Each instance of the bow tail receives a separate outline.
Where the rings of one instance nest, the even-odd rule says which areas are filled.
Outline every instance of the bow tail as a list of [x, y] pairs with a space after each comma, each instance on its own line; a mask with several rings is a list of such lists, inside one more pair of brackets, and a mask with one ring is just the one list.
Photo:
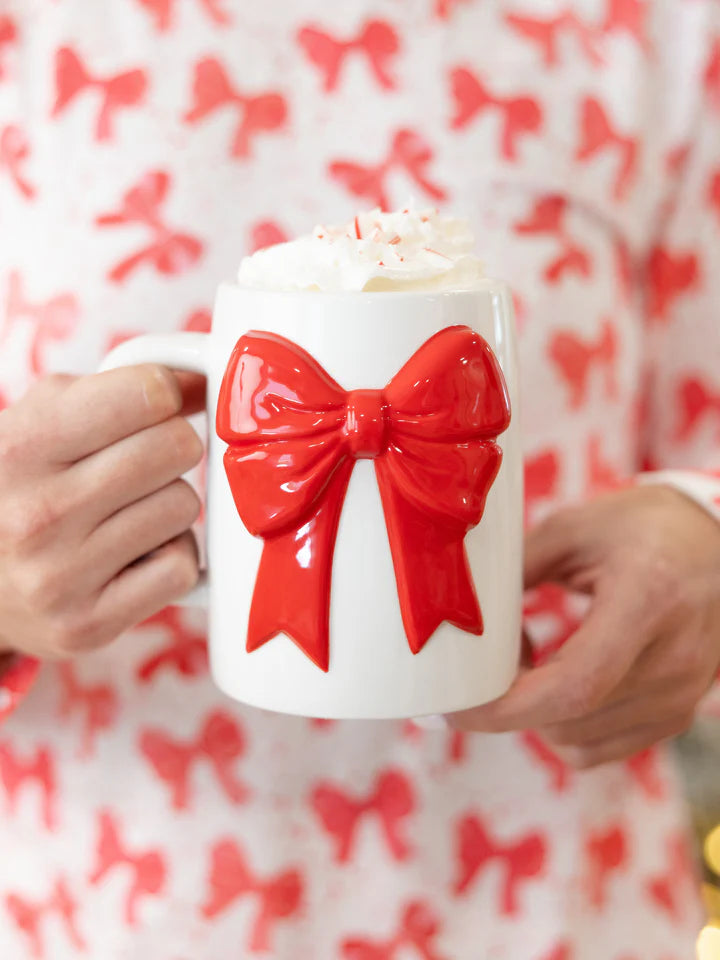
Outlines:
[[466, 524], [430, 512], [416, 505], [404, 496], [393, 479], [385, 459], [375, 460], [376, 472], [388, 533], [403, 623], [410, 648], [414, 654], [419, 653], [440, 624], [446, 620], [456, 627], [476, 635], [483, 634], [483, 621], [463, 541], [467, 530]]
[[314, 512], [298, 526], [266, 539], [256, 579], [247, 632], [247, 651], [252, 652], [280, 633], [285, 633], [318, 667], [327, 672], [329, 665], [329, 604], [333, 554], [340, 515], [353, 466], [353, 461], [343, 460], [336, 469]]

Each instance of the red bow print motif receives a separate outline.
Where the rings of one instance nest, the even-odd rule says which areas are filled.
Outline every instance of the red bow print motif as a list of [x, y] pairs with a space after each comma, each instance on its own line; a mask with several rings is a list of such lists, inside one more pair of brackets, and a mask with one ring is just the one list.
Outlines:
[[546, 18], [536, 18], [513, 14], [505, 14], [505, 20], [509, 26], [526, 39], [539, 45], [545, 66], [551, 68], [559, 64], [558, 46], [562, 34], [575, 34], [585, 55], [591, 63], [596, 66], [602, 64], [603, 58], [598, 49], [596, 29], [586, 24], [573, 12], [567, 10], [554, 17]]
[[78, 54], [69, 47], [64, 47], [57, 50], [55, 65], [56, 89], [56, 97], [51, 116], [59, 116], [81, 91], [97, 87], [102, 93], [102, 101], [95, 129], [95, 139], [99, 141], [107, 140], [112, 136], [114, 115], [119, 108], [139, 105], [143, 100], [147, 87], [146, 73], [141, 69], [135, 69], [123, 72], [106, 79], [92, 76], [82, 62]]
[[398, 951], [406, 947], [411, 948], [424, 960], [444, 960], [441, 956], [435, 952], [432, 941], [436, 939], [440, 931], [440, 922], [431, 907], [422, 901], [413, 901], [406, 906], [403, 912], [399, 930], [390, 940], [380, 943], [361, 938], [349, 938], [343, 942], [341, 948], [343, 960], [394, 960]]
[[0, 16], [0, 81], [5, 77], [5, 68], [2, 59], [3, 51], [6, 46], [10, 46], [16, 42], [18, 35], [16, 26], [13, 20], [8, 15]]
[[624, 482], [619, 470], [602, 456], [601, 439], [598, 435], [594, 434], [588, 438], [587, 455], [587, 489], [589, 497], [599, 493], [618, 489]]
[[658, 322], [669, 319], [671, 308], [678, 297], [696, 289], [700, 279], [700, 268], [697, 256], [693, 252], [686, 253], [674, 252], [659, 246], [653, 249], [648, 259], [647, 268], [647, 276], [649, 292], [648, 301], [648, 314], [651, 320]]
[[712, 177], [709, 185], [708, 194], [709, 201], [716, 212], [720, 222], [720, 168]]
[[435, 14], [439, 19], [446, 20], [451, 16], [453, 8], [463, 3], [469, 4], [473, 0], [435, 0]]
[[553, 448], [525, 460], [524, 467], [525, 495], [525, 518], [526, 526], [532, 522], [535, 507], [542, 501], [551, 499], [557, 496], [560, 477], [560, 463], [558, 455]]
[[231, 106], [239, 113], [240, 119], [231, 145], [231, 156], [245, 159], [251, 155], [251, 139], [260, 133], [280, 130], [285, 124], [288, 113], [286, 100], [280, 93], [269, 92], [255, 96], [246, 96], [234, 89], [223, 66], [217, 59], [208, 57], [196, 63], [193, 86], [193, 105], [184, 117], [186, 123], [195, 124], [221, 108]]
[[45, 372], [44, 353], [46, 346], [51, 343], [68, 340], [76, 330], [80, 319], [80, 307], [74, 295], [69, 293], [59, 294], [42, 303], [33, 303], [27, 300], [23, 294], [20, 274], [13, 270], [9, 277], [5, 325], [0, 337], [1, 343], [14, 322], [23, 317], [30, 319], [35, 324], [30, 351], [30, 364], [32, 372], [35, 376], [40, 376]]
[[160, 895], [164, 888], [166, 877], [166, 869], [164, 859], [159, 851], [151, 850], [141, 854], [131, 854], [124, 847], [120, 839], [117, 823], [109, 812], [105, 811], [99, 815], [99, 836], [97, 846], [96, 868], [88, 879], [90, 883], [97, 886], [115, 867], [126, 866], [130, 868], [133, 878], [126, 897], [125, 921], [128, 926], [135, 926], [137, 919], [137, 904], [142, 895]]
[[169, 644], [150, 656], [138, 666], [136, 673], [137, 679], [142, 683], [147, 683], [154, 679], [155, 675], [166, 667], [172, 667], [181, 675], [189, 678], [203, 675], [207, 670], [207, 646], [204, 632], [188, 629], [184, 624], [182, 611], [176, 607], [168, 607], [144, 621], [142, 627], [162, 626], [171, 634], [171, 640]]
[[[676, 434], [677, 439], [682, 442], [688, 441], [695, 432], [702, 421], [709, 415], [718, 418], [718, 427], [720, 428], [720, 393], [710, 388], [702, 379], [695, 377], [688, 377], [681, 382], [678, 388], [678, 403], [680, 419]], [[717, 436], [720, 438], [720, 429]]]
[[290, 918], [297, 914], [301, 907], [303, 892], [303, 877], [297, 869], [287, 869], [267, 879], [261, 879], [253, 874], [237, 844], [231, 840], [224, 840], [216, 844], [211, 854], [210, 883], [210, 895], [202, 910], [202, 915], [209, 919], [214, 918], [238, 898], [250, 895], [255, 897], [258, 903], [258, 909], [247, 946], [251, 953], [271, 951], [273, 926], [279, 921]]
[[[155, 28], [160, 31], [164, 31], [170, 28], [174, 9], [174, 0], [139, 0], [137, 1], [155, 16]], [[221, 0], [200, 0], [201, 5], [212, 20], [219, 25], [225, 26], [232, 22], [230, 15], [224, 10], [221, 4]]]
[[635, 755], [626, 761], [626, 769], [635, 782], [641, 789], [647, 798], [654, 800], [662, 800], [666, 794], [666, 785], [659, 766], [659, 757], [656, 750], [649, 748]]
[[521, 136], [539, 132], [543, 121], [542, 111], [537, 99], [528, 96], [503, 98], [492, 94], [484, 84], [467, 68], [457, 68], [452, 71], [450, 76], [453, 96], [455, 103], [455, 113], [451, 120], [451, 127], [456, 130], [467, 126], [477, 114], [493, 109], [501, 114], [501, 147], [502, 155], [506, 160], [513, 161], [518, 158], [518, 142]]
[[520, 736], [522, 742], [529, 752], [550, 775], [550, 785], [552, 790], [557, 793], [565, 792], [570, 782], [570, 770], [561, 758], [551, 749], [537, 732], [530, 730], [522, 732]]
[[605, 392], [609, 399], [615, 397], [617, 390], [615, 371], [618, 349], [616, 331], [611, 321], [607, 319], [603, 322], [599, 338], [594, 342], [587, 343], [572, 332], [558, 332], [552, 338], [549, 345], [549, 355], [570, 390], [569, 402], [572, 408], [579, 408], [586, 400], [590, 371], [596, 366], [604, 370]]
[[704, 85], [709, 97], [716, 108], [720, 110], [720, 37], [714, 40], [706, 68], [704, 74]]
[[340, 41], [317, 27], [307, 26], [300, 29], [298, 33], [298, 41], [304, 50], [309, 60], [319, 67], [324, 75], [323, 81], [324, 89], [329, 92], [337, 88], [341, 68], [348, 54], [354, 51], [365, 53], [372, 71], [381, 88], [390, 89], [395, 88], [395, 82], [388, 69], [388, 61], [399, 51], [400, 45], [398, 36], [391, 24], [381, 20], [369, 20], [364, 25], [356, 37], [347, 41]]
[[203, 243], [192, 235], [172, 231], [160, 218], [160, 208], [166, 198], [170, 184], [170, 175], [161, 171], [154, 171], [147, 174], [125, 194], [119, 211], [99, 216], [96, 220], [98, 226], [104, 227], [138, 223], [146, 225], [151, 230], [153, 237], [152, 242], [111, 269], [108, 276], [112, 282], [121, 283], [143, 263], [150, 263], [161, 273], [166, 275], [182, 273], [199, 260], [203, 253]]
[[608, 0], [606, 15], [601, 28], [607, 33], [618, 31], [625, 31], [635, 38], [640, 46], [646, 48], [648, 47], [646, 36], [646, 17], [648, 10], [648, 4], [643, 0]]
[[5, 793], [10, 811], [14, 810], [19, 792], [23, 785], [35, 783], [39, 789], [42, 805], [42, 816], [45, 827], [49, 830], [53, 830], [56, 824], [55, 806], [57, 795], [57, 781], [54, 759], [48, 747], [40, 746], [36, 750], [33, 758], [26, 760], [19, 757], [15, 752], [11, 744], [0, 742], [0, 783]]
[[616, 149], [620, 155], [621, 159], [614, 187], [614, 196], [619, 201], [625, 196], [635, 172], [638, 153], [638, 140], [618, 134], [612, 127], [606, 111], [600, 102], [594, 98], [589, 97], [583, 100], [580, 125], [581, 139], [576, 154], [577, 161], [585, 161], [610, 148]]
[[365, 815], [372, 814], [378, 818], [388, 847], [393, 858], [399, 861], [407, 859], [412, 851], [400, 832], [402, 824], [415, 808], [415, 799], [410, 781], [402, 772], [389, 768], [378, 775], [374, 788], [367, 797], [356, 799], [346, 794], [341, 787], [328, 783], [318, 784], [312, 792], [310, 803], [322, 826], [336, 841], [335, 858], [338, 863], [350, 861], [358, 824]]
[[560, 586], [553, 584], [544, 584], [529, 593], [526, 597], [523, 608], [523, 616], [525, 620], [535, 619], [543, 624], [549, 623], [550, 638], [543, 645], [532, 644], [532, 666], [540, 666], [559, 650], [580, 625], [580, 616], [572, 606], [569, 594]]
[[329, 667], [329, 607], [332, 558], [340, 513], [355, 460], [373, 458], [386, 521], [404, 627], [412, 653], [418, 653], [443, 620], [471, 633], [482, 634], [482, 619], [464, 548], [464, 535], [481, 521], [487, 494], [499, 470], [502, 454], [494, 439], [510, 425], [510, 408], [502, 372], [488, 344], [468, 327], [446, 327], [425, 343], [383, 390], [344, 391], [306, 351], [282, 337], [266, 333], [247, 333], [235, 345], [219, 392], [216, 431], [229, 446], [223, 461], [238, 512], [249, 532], [265, 539], [248, 624], [247, 651], [253, 651], [283, 631], [324, 671]]
[[677, 835], [670, 838], [668, 845], [667, 865], [665, 871], [647, 879], [645, 883], [645, 890], [649, 899], [668, 916], [671, 921], [681, 922], [683, 914], [683, 899], [693, 895], [700, 878], [695, 875], [684, 835]]
[[394, 134], [387, 158], [374, 166], [364, 166], [351, 161], [339, 160], [330, 163], [328, 169], [330, 176], [342, 184], [355, 196], [366, 199], [373, 205], [385, 210], [390, 209], [385, 184], [387, 174], [396, 169], [402, 169], [424, 193], [436, 201], [443, 201], [446, 197], [445, 190], [428, 179], [425, 171], [433, 159], [433, 151], [419, 134], [409, 129], [400, 129]]
[[287, 241], [289, 239], [286, 233], [279, 225], [272, 221], [260, 221], [251, 228], [250, 235], [249, 252], [252, 253], [270, 246]]
[[460, 821], [457, 834], [458, 844], [457, 849], [460, 871], [454, 890], [457, 895], [467, 892], [479, 873], [489, 864], [497, 860], [503, 864], [504, 876], [499, 895], [498, 909], [504, 915], [515, 915], [519, 912], [518, 889], [521, 884], [541, 876], [545, 867], [547, 850], [545, 840], [540, 833], [530, 833], [513, 843], [503, 844], [492, 839], [483, 823], [477, 816], [469, 815]]
[[0, 130], [0, 168], [5, 167], [18, 190], [25, 198], [32, 199], [36, 193], [34, 186], [24, 177], [21, 168], [30, 155], [30, 147], [24, 132], [18, 127], [14, 125], [9, 125]]
[[[32, 685], [39, 671], [40, 666], [38, 661], [33, 658], [18, 657], [3, 669], [3, 686], [0, 692], [0, 723], [12, 713]], [[9, 404], [5, 395], [0, 390], [0, 411], [6, 408]], [[3, 776], [0, 772], [0, 783]]]
[[240, 803], [247, 798], [248, 790], [236, 777], [233, 769], [236, 762], [245, 752], [245, 738], [235, 719], [223, 711], [217, 710], [209, 715], [195, 740], [187, 743], [178, 742], [160, 730], [148, 729], [142, 733], [139, 743], [140, 749], [152, 766], [159, 778], [171, 787], [171, 805], [178, 810], [189, 807], [190, 773], [196, 761], [206, 759], [211, 766], [219, 783], [228, 799], [233, 803]]
[[66, 662], [57, 667], [63, 690], [63, 696], [59, 712], [61, 718], [67, 717], [76, 710], [83, 715], [83, 730], [80, 757], [89, 757], [93, 751], [95, 737], [100, 731], [110, 729], [116, 720], [119, 706], [115, 690], [109, 684], [82, 685], [78, 680], [72, 665]]
[[592, 270], [592, 264], [589, 254], [569, 237], [565, 222], [568, 204], [567, 198], [559, 195], [549, 195], [537, 199], [528, 219], [514, 224], [514, 230], [519, 235], [545, 235], [554, 236], [562, 247], [557, 258], [550, 262], [543, 272], [547, 282], [552, 285], [558, 284], [567, 272], [586, 278], [590, 277]]
[[551, 952], [542, 959], [544, 960], [572, 960], [572, 950], [569, 944], [565, 943], [561, 943], [551, 950]]
[[68, 939], [76, 951], [85, 952], [86, 944], [78, 929], [75, 917], [78, 906], [69, 892], [65, 880], [61, 877], [56, 880], [51, 894], [48, 899], [41, 903], [32, 902], [16, 894], [6, 894], [5, 905], [16, 926], [28, 937], [31, 956], [39, 960], [46, 956], [42, 935], [41, 925], [45, 918], [55, 916], [61, 921]]
[[604, 832], [590, 833], [585, 841], [585, 853], [587, 861], [587, 886], [589, 901], [598, 911], [605, 905], [607, 898], [607, 890], [610, 880], [611, 874], [626, 868], [628, 859], [627, 840], [624, 830], [616, 826]]

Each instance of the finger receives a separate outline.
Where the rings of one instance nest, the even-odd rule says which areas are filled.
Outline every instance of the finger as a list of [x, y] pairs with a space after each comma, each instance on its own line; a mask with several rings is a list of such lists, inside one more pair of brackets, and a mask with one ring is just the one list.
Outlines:
[[163, 545], [146, 558], [123, 571], [108, 584], [101, 593], [95, 608], [95, 616], [98, 621], [108, 625], [109, 635], [116, 637], [187, 593], [197, 583], [198, 571], [197, 547], [193, 533], [187, 532]]
[[658, 717], [666, 715], [669, 709], [676, 710], [676, 704], [668, 704], [667, 699], [661, 695], [652, 696], [645, 693], [642, 697], [634, 696], [600, 710], [585, 718], [581, 718], [543, 728], [541, 732], [544, 738], [554, 746], [580, 746], [621, 737], [634, 728], [657, 722]]
[[46, 451], [51, 460], [62, 463], [74, 462], [141, 430], [159, 423], [179, 413], [183, 400], [179, 384], [175, 375], [165, 367], [155, 364], [120, 368], [81, 378], [70, 384], [64, 391], [56, 404], [56, 408], [42, 411], [43, 428], [47, 435]]
[[194, 490], [183, 480], [176, 481], [119, 511], [94, 530], [89, 537], [82, 553], [84, 568], [82, 572], [83, 580], [90, 592], [101, 588], [127, 566], [189, 529], [199, 516], [200, 502]]
[[120, 509], [166, 486], [199, 463], [203, 453], [203, 445], [194, 429], [183, 417], [177, 416], [125, 438], [71, 466], [62, 476], [62, 483], [74, 492], [81, 510], [80, 519], [86, 534]]
[[626, 675], [640, 652], [650, 641], [646, 610], [635, 583], [608, 581], [598, 584], [598, 590], [584, 622], [552, 659], [545, 664], [521, 674], [508, 692], [492, 703], [452, 716], [453, 725], [469, 730], [502, 731], [543, 727], [584, 716], [599, 709]]
[[181, 413], [185, 416], [201, 412], [206, 408], [206, 392], [207, 384], [205, 376], [187, 371], [173, 371], [179, 385], [182, 397]]
[[562, 582], [567, 574], [568, 567], [577, 551], [579, 522], [575, 511], [566, 509], [552, 515], [533, 529], [526, 535], [524, 547], [524, 589], [530, 589], [544, 582]]
[[683, 734], [691, 726], [693, 718], [692, 713], [677, 718], [640, 726], [628, 731], [623, 735], [589, 745], [579, 746], [555, 747], [555, 751], [565, 763], [577, 769], [584, 769], [627, 759], [663, 741]]

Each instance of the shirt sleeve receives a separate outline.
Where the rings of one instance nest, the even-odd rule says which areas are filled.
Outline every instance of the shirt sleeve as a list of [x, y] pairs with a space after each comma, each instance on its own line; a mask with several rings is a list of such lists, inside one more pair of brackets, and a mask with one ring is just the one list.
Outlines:
[[687, 143], [677, 144], [668, 154], [668, 185], [654, 242], [648, 254], [643, 288], [648, 368], [648, 384], [643, 453], [648, 472], [640, 476], [641, 483], [668, 483], [691, 497], [720, 521], [720, 15], [699, 62], [698, 95]]

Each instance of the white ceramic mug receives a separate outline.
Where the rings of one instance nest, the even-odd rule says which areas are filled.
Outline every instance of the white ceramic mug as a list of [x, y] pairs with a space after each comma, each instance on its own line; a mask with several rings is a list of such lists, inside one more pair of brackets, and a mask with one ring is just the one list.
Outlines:
[[[492, 700], [507, 690], [517, 672], [521, 631], [523, 493], [514, 325], [511, 299], [505, 285], [488, 279], [470, 291], [341, 293], [258, 291], [225, 284], [218, 289], [211, 332], [143, 336], [123, 343], [106, 358], [104, 368], [148, 362], [206, 374], [209, 429], [207, 517], [208, 580], [184, 602], [206, 601], [209, 607], [210, 670], [217, 685], [231, 697], [260, 708], [324, 718], [401, 718], [457, 711]], [[510, 425], [497, 439], [503, 459], [487, 496], [481, 520], [463, 538], [484, 627], [481, 636], [443, 622], [416, 654], [410, 648], [402, 616], [398, 583], [374, 463], [366, 458], [354, 461], [331, 558], [332, 577], [329, 589], [329, 666], [325, 671], [283, 632], [249, 652], [245, 639], [264, 542], [246, 529], [234, 501], [223, 460], [228, 446], [215, 432], [216, 412], [223, 377], [238, 339], [250, 329], [282, 336], [304, 350], [346, 391], [381, 390], [422, 346], [439, 331], [464, 325], [484, 338], [503, 372], [511, 409]], [[437, 444], [433, 456], [444, 463], [443, 444]], [[284, 591], [281, 577], [275, 589]]]

